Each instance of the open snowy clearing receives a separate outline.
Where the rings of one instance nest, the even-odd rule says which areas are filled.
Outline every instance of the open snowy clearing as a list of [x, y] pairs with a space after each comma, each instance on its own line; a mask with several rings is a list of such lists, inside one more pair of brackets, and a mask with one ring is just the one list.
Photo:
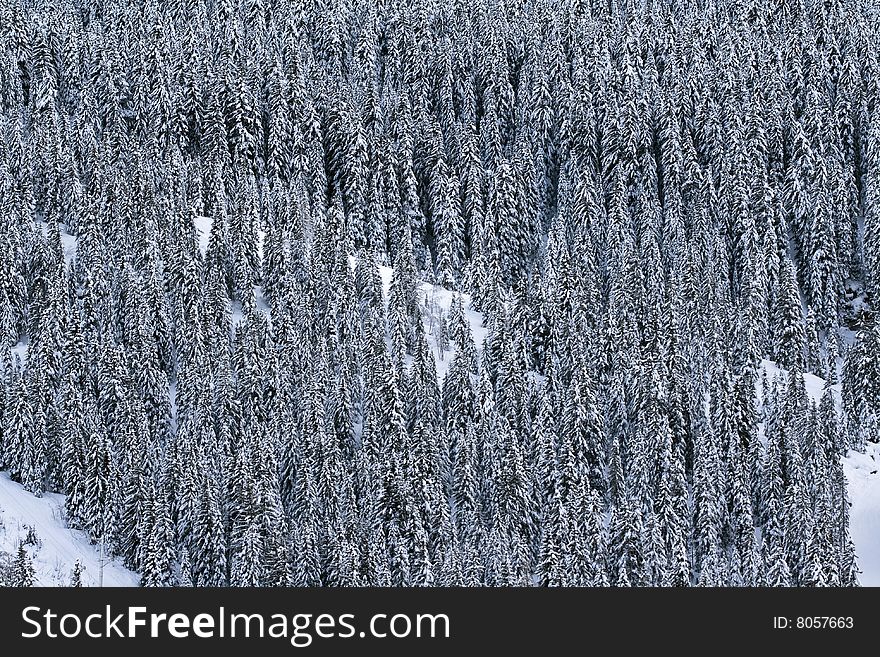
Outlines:
[[[37, 498], [10, 479], [6, 473], [0, 473], [0, 550], [13, 554], [17, 551], [19, 543], [28, 535], [28, 527], [32, 527], [42, 545], [25, 547], [32, 556], [38, 586], [69, 586], [72, 569], [78, 560], [84, 568], [82, 575], [83, 586], [97, 586], [99, 579], [101, 558], [97, 546], [91, 545], [83, 532], [66, 528], [64, 520], [64, 496], [48, 493], [41, 498]], [[137, 586], [140, 581], [138, 575], [122, 566], [114, 560], [107, 560], [103, 570], [103, 586]]]

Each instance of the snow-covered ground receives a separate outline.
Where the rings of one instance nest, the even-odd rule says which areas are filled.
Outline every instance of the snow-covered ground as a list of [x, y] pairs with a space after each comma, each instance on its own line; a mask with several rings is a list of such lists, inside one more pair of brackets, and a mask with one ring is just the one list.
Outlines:
[[[193, 222], [197, 236], [199, 245], [199, 249], [203, 257], [206, 255], [208, 250], [213, 222], [213, 217], [202, 215], [198, 215], [193, 218]], [[257, 235], [257, 258], [262, 262], [265, 237], [265, 231], [258, 228]]]
[[[439, 321], [448, 319], [450, 309], [456, 293], [439, 286], [424, 282], [418, 287], [419, 301], [422, 306], [425, 333], [428, 344], [435, 357], [438, 379], [442, 383], [457, 350], [453, 344], [446, 350], [441, 349], [437, 340], [437, 330]], [[484, 326], [482, 314], [473, 309], [470, 295], [460, 294], [465, 316], [470, 325], [473, 339], [479, 351], [482, 347], [489, 330]], [[383, 295], [387, 303], [393, 270], [389, 267], [378, 266], [383, 287]], [[352, 258], [352, 266], [356, 262]]]
[[194, 217], [194, 224], [197, 234], [199, 242], [199, 248], [203, 256], [206, 254], [209, 245], [212, 222], [212, 217], [202, 215]]
[[[0, 472], [0, 551], [16, 554], [19, 543], [28, 535], [28, 528], [32, 526], [41, 545], [25, 547], [32, 555], [36, 576], [36, 584], [40, 586], [66, 586], [70, 584], [70, 577], [75, 563], [78, 559], [83, 566], [82, 581], [84, 586], [94, 586], [98, 584], [101, 561], [97, 546], [91, 545], [83, 532], [66, 528], [64, 521], [64, 495], [46, 494], [41, 498], [37, 498], [9, 479], [8, 474]], [[107, 560], [104, 567], [103, 586], [138, 586], [139, 576], [114, 560]]]
[[66, 226], [61, 225], [61, 234], [60, 236], [64, 255], [65, 265], [69, 268], [76, 255], [77, 247], [77, 238], [67, 232]]
[[[58, 224], [63, 254], [66, 266], [70, 267], [71, 263], [76, 256], [77, 248], [77, 237], [68, 233], [66, 224]], [[37, 224], [42, 231], [44, 237], [48, 235], [49, 225], [44, 221], [37, 221]]]
[[24, 338], [16, 344], [10, 350], [13, 356], [17, 356], [22, 363], [26, 362], [29, 343], [27, 338]]
[[[812, 374], [803, 374], [806, 392], [814, 402], [818, 405], [822, 398], [825, 387], [825, 380]], [[786, 374], [786, 370], [782, 369], [772, 361], [766, 359], [761, 361], [761, 366], [767, 372], [768, 381], [772, 382], [775, 377]], [[838, 411], [840, 410], [840, 385], [837, 384], [830, 387], [834, 394], [837, 405]]]
[[850, 526], [851, 536], [855, 546], [861, 572], [859, 579], [862, 586], [880, 586], [880, 473], [880, 444], [870, 444], [864, 454], [851, 451], [844, 460], [844, 470], [847, 478], [849, 494], [852, 505], [850, 511]]

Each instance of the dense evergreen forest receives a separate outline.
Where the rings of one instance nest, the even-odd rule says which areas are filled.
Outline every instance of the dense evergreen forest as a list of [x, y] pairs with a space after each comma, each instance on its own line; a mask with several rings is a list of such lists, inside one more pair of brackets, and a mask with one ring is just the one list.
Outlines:
[[[880, 16], [874, 0], [674, 0], [0, 0], [0, 467], [34, 494], [64, 492], [66, 519], [141, 575], [143, 585], [375, 585], [850, 586], [859, 583], [841, 456], [880, 438], [880, 321], [871, 310], [880, 290]], [[425, 282], [454, 293], [446, 309], [426, 304]], [[805, 372], [827, 382], [818, 405], [805, 390]]]

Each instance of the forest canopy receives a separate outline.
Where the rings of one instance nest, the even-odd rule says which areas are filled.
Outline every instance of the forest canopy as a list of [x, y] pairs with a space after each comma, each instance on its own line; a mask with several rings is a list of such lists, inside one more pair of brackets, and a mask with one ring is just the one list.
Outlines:
[[[32, 493], [63, 492], [67, 519], [141, 575], [143, 585], [636, 585], [856, 585], [858, 573], [841, 456], [880, 438], [880, 325], [872, 306], [880, 294], [880, 13], [872, 0], [302, 0], [0, 1], [0, 466]], [[420, 291], [425, 281], [455, 293], [447, 310], [431, 313]], [[805, 372], [826, 381], [819, 404], [804, 389]], [[474, 321], [485, 327], [486, 340], [474, 338]], [[386, 294], [380, 268], [392, 268]]]

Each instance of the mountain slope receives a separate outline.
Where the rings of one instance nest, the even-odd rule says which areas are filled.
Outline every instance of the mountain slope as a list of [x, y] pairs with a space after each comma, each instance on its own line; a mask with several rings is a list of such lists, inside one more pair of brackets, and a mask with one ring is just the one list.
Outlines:
[[[64, 495], [47, 493], [41, 498], [37, 498], [10, 479], [6, 473], [0, 473], [0, 552], [15, 553], [20, 541], [26, 538], [29, 526], [33, 528], [40, 543], [35, 546], [29, 545], [26, 549], [32, 554], [37, 586], [69, 586], [71, 572], [77, 560], [84, 566], [82, 581], [84, 586], [96, 586], [99, 582], [101, 567], [101, 557], [96, 545], [91, 545], [84, 532], [67, 528], [64, 519]], [[107, 560], [103, 569], [103, 586], [138, 586], [139, 576], [113, 560]]]

